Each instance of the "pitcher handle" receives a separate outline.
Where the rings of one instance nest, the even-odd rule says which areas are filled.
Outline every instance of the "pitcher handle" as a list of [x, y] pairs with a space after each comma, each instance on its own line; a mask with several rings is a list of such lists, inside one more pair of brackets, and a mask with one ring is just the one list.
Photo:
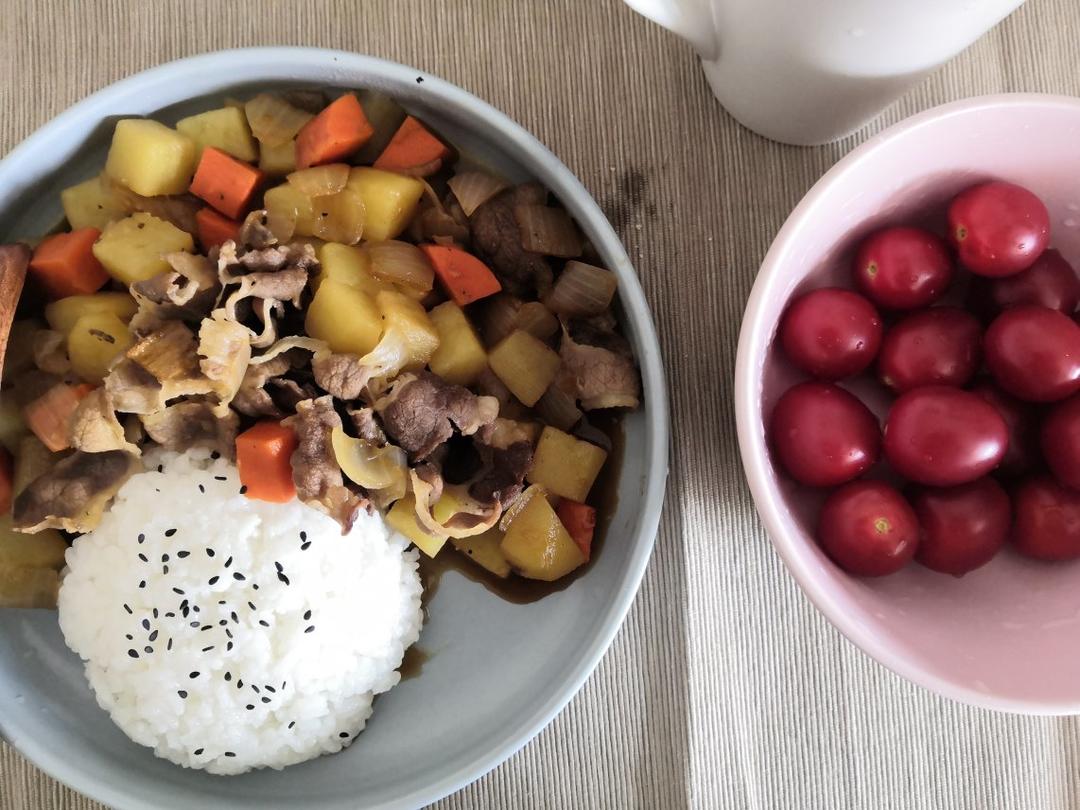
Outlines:
[[626, 4], [639, 13], [686, 40], [693, 46], [703, 60], [712, 61], [717, 58], [719, 50], [718, 40], [713, 21], [709, 12], [707, 0], [623, 0]]

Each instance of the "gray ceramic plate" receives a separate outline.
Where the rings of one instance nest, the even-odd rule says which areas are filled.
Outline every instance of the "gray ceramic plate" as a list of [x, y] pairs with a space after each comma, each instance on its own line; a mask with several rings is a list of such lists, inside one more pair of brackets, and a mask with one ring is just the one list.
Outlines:
[[546, 148], [501, 113], [455, 86], [407, 67], [349, 53], [309, 49], [271, 48], [215, 53], [161, 66], [117, 83], [78, 104], [31, 136], [0, 162], [0, 235], [5, 240], [39, 234], [60, 219], [57, 191], [100, 171], [116, 117], [153, 114], [167, 121], [220, 105], [223, 96], [282, 86], [371, 87], [385, 91], [430, 122], [464, 150], [516, 179], [535, 178], [550, 188], [573, 215], [619, 280], [625, 328], [640, 362], [644, 387], [644, 406], [625, 421], [627, 450], [618, 485], [619, 505], [602, 551], [588, 571], [565, 589], [528, 606], [506, 603], [455, 573], [447, 573], [427, 608], [428, 620], [419, 643], [431, 656], [420, 674], [379, 699], [366, 732], [345, 752], [281, 771], [264, 771], [236, 777], [217, 777], [176, 767], [129, 741], [99, 709], [83, 678], [80, 661], [64, 646], [54, 613], [0, 611], [0, 732], [37, 765], [78, 790], [117, 808], [411, 807], [425, 804], [460, 788], [507, 758], [544, 727], [579, 689], [609, 645], [634, 598], [650, 554], [658, 524], [667, 470], [668, 412], [660, 353], [650, 313], [631, 265], [615, 233], [583, 186]]

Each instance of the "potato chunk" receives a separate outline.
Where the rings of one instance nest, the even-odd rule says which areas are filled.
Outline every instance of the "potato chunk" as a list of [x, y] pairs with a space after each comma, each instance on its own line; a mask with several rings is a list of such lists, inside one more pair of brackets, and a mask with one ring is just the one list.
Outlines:
[[143, 196], [154, 196], [184, 193], [188, 188], [197, 165], [198, 149], [192, 139], [156, 121], [145, 119], [123, 119], [116, 124], [105, 168], [107, 174], [122, 185]]
[[260, 144], [259, 153], [259, 169], [269, 176], [284, 176], [296, 170], [295, 150], [296, 145], [295, 138], [275, 147], [265, 143]]
[[64, 212], [72, 230], [92, 227], [102, 231], [109, 223], [123, 218], [129, 213], [126, 202], [107, 184], [98, 176], [63, 190], [60, 195]]
[[232, 107], [225, 107], [182, 119], [176, 125], [176, 130], [192, 139], [196, 144], [199, 154], [206, 146], [212, 146], [242, 161], [255, 162], [260, 156], [243, 110]]
[[361, 290], [334, 280], [323, 280], [308, 309], [305, 322], [305, 330], [309, 336], [325, 341], [334, 352], [364, 356], [376, 346], [382, 333], [382, 322], [379, 310], [371, 297]]
[[553, 581], [569, 573], [586, 562], [585, 557], [568, 533], [548, 501], [541, 493], [532, 496], [524, 507], [514, 515], [499, 546], [510, 565], [520, 574], [528, 578], [546, 581]]
[[370, 241], [380, 241], [394, 238], [402, 232], [413, 217], [424, 190], [423, 183], [416, 178], [366, 167], [358, 167], [351, 170], [347, 187], [358, 192], [363, 201], [365, 211], [364, 238]]
[[319, 246], [318, 254], [321, 268], [320, 272], [313, 281], [313, 288], [317, 290], [323, 280], [330, 279], [362, 291], [372, 296], [383, 290], [394, 290], [394, 285], [376, 280], [370, 271], [371, 263], [368, 253], [362, 248], [331, 242]]
[[385, 517], [386, 522], [391, 528], [400, 533], [412, 542], [428, 557], [435, 557], [446, 541], [446, 537], [439, 537], [430, 533], [417, 522], [414, 497], [410, 494], [396, 501]]
[[194, 252], [194, 242], [191, 235], [171, 224], [146, 213], [138, 213], [109, 225], [93, 247], [93, 254], [113, 278], [127, 285], [137, 281], [145, 280], [170, 269], [168, 263], [162, 258], [165, 254], [178, 251]]
[[515, 330], [498, 344], [490, 353], [488, 359], [491, 369], [516, 398], [530, 408], [538, 401], [554, 380], [560, 366], [560, 356], [544, 343], [523, 330]]
[[74, 372], [87, 382], [101, 383], [114, 359], [125, 352], [135, 341], [126, 324], [112, 312], [92, 312], [82, 316], [73, 326], [67, 338], [67, 350]]
[[272, 218], [290, 218], [295, 224], [295, 236], [314, 236], [316, 228], [315, 214], [313, 200], [287, 182], [266, 191], [264, 195], [264, 206], [271, 214]]
[[455, 549], [491, 573], [500, 578], [507, 578], [511, 572], [511, 566], [501, 548], [503, 533], [496, 527], [482, 534], [459, 539], [453, 537], [450, 541]]
[[93, 294], [69, 296], [49, 303], [45, 308], [45, 317], [51, 329], [66, 335], [70, 332], [75, 323], [84, 315], [94, 313], [112, 313], [125, 323], [131, 320], [137, 309], [136, 301], [126, 292], [101, 292]]
[[584, 503], [597, 476], [606, 460], [607, 454], [603, 449], [547, 425], [542, 432], [534, 454], [532, 464], [526, 477], [529, 482], [541, 485], [548, 491], [561, 497]]
[[430, 370], [450, 383], [466, 386], [470, 385], [488, 366], [487, 354], [475, 330], [462, 309], [452, 302], [448, 301], [434, 307], [428, 314], [439, 335], [439, 345], [429, 363]]

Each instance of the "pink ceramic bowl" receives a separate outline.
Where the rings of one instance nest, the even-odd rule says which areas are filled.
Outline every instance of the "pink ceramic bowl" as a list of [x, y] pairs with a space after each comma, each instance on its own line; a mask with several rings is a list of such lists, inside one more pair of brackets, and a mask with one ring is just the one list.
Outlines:
[[[814, 540], [814, 526], [822, 496], [798, 487], [777, 471], [766, 443], [765, 423], [779, 394], [801, 378], [774, 341], [778, 319], [792, 294], [827, 285], [850, 285], [851, 252], [862, 237], [879, 226], [912, 222], [942, 229], [947, 201], [962, 188], [988, 178], [1001, 178], [1028, 186], [1046, 202], [1052, 217], [1052, 244], [1080, 268], [1080, 99], [1037, 95], [1003, 95], [978, 98], [942, 106], [905, 120], [862, 145], [834, 166], [808, 193], [787, 220], [765, 258], [744, 315], [736, 367], [736, 414], [743, 462], [756, 505], [782, 559], [812, 601], [851, 642], [897, 673], [944, 696], [983, 707], [1029, 714], [1080, 714], [1080, 563], [1048, 565], [1021, 558], [1008, 548], [986, 566], [958, 580], [913, 564], [894, 576], [871, 580], [851, 578], [829, 561]], [[872, 402], [881, 415], [886, 402]]]

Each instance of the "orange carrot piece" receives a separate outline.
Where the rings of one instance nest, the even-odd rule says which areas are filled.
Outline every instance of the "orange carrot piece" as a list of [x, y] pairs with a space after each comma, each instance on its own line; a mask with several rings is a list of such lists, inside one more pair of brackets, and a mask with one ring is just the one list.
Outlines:
[[374, 129], [368, 121], [356, 96], [350, 93], [340, 97], [325, 108], [300, 130], [296, 138], [296, 164], [298, 169], [342, 160], [362, 147], [374, 133]]
[[297, 446], [297, 437], [292, 429], [274, 420], [263, 420], [236, 437], [236, 453], [239, 476], [248, 498], [283, 504], [293, 499], [297, 495], [292, 475], [291, 458]]
[[70, 435], [69, 430], [71, 419], [81, 399], [94, 390], [94, 386], [83, 384], [73, 386], [61, 383], [54, 386], [23, 408], [24, 421], [37, 438], [52, 452], [57, 452], [70, 447]]
[[247, 210], [253, 196], [263, 179], [262, 172], [214, 147], [205, 147], [189, 190], [226, 216], [238, 220]]
[[6, 449], [0, 448], [0, 513], [5, 514], [11, 512], [13, 497], [13, 486], [14, 464], [12, 456]]
[[101, 233], [97, 228], [88, 227], [65, 233], [55, 234], [44, 239], [34, 251], [30, 264], [30, 273], [43, 287], [50, 298], [56, 299], [74, 295], [93, 293], [102, 287], [109, 279], [107, 272], [93, 254], [92, 247]]
[[434, 135], [418, 120], [411, 116], [407, 116], [383, 151], [372, 165], [376, 168], [391, 171], [403, 172], [425, 166], [433, 171], [424, 170], [425, 175], [437, 171], [442, 161], [451, 154], [450, 149]]
[[431, 263], [436, 275], [447, 293], [458, 306], [463, 306], [501, 291], [501, 284], [488, 267], [476, 257], [461, 248], [434, 244], [418, 245]]
[[593, 507], [574, 501], [563, 499], [559, 504], [556, 510], [557, 515], [571, 537], [581, 550], [587, 561], [591, 558], [591, 548], [596, 522], [596, 511]]
[[203, 249], [208, 251], [211, 247], [219, 246], [228, 240], [237, 241], [241, 225], [238, 221], [226, 218], [211, 208], [207, 207], [197, 212], [195, 216], [199, 240]]

